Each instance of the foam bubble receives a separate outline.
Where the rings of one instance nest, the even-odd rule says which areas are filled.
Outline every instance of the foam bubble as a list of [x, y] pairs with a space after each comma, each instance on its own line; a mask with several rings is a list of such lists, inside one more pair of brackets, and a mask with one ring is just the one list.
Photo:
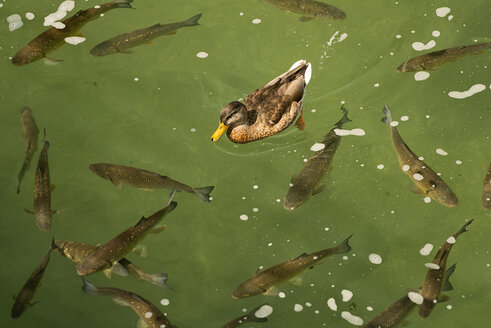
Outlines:
[[273, 311], [273, 307], [267, 304], [265, 304], [254, 313], [254, 316], [257, 318], [267, 318]]
[[374, 87], [379, 87], [380, 85], [380, 83], [376, 83], [375, 82]]
[[399, 125], [399, 122], [397, 121], [392, 121], [391, 123], [390, 121], [390, 126], [393, 127], [395, 127]]
[[363, 319], [357, 316], [353, 315], [349, 312], [347, 311], [343, 311], [340, 316], [351, 324], [356, 326], [360, 326], [363, 325]]
[[364, 130], [360, 128], [356, 128], [351, 130], [337, 129], [338, 128], [334, 129], [335, 134], [339, 136], [345, 136], [350, 135], [359, 136], [363, 136], [366, 134]]
[[9, 24], [9, 30], [12, 31], [16, 30], [23, 26], [23, 24], [21, 16], [19, 14], [15, 14], [8, 16], [7, 19], [6, 19]]
[[446, 7], [440, 7], [435, 10], [437, 16], [440, 17], [445, 17], [451, 10], [450, 8]]
[[432, 33], [432, 36], [435, 37], [439, 37], [440, 35], [440, 31], [436, 30], [435, 29]]
[[63, 27], [60, 27], [62, 23], [57, 21], [62, 19], [66, 16], [69, 11], [73, 10], [75, 3], [74, 1], [63, 1], [59, 6], [56, 12], [50, 14], [44, 18], [44, 22], [43, 25], [46, 26], [52, 26], [58, 29], [62, 29], [64, 28], [64, 24], [63, 23]]
[[153, 313], [151, 312], [146, 312], [145, 314], [145, 318], [151, 318], [153, 315]]
[[407, 116], [403, 116], [399, 119], [402, 121], [408, 121], [409, 117]]
[[66, 27], [64, 23], [60, 22], [54, 22], [50, 25], [56, 28], [57, 29], [64, 29]]
[[285, 298], [286, 296], [287, 295], [283, 292], [279, 292], [278, 295], [279, 298]]
[[482, 84], [474, 84], [469, 90], [461, 92], [457, 91], [452, 91], [448, 93], [448, 97], [449, 96], [456, 99], [462, 99], [467, 98], [486, 89], [486, 86]]
[[414, 173], [413, 176], [414, 179], [418, 181], [422, 181], [424, 178], [421, 174], [417, 173]]
[[249, 220], [248, 219], [248, 216], [245, 214], [243, 214], [239, 216], [240, 220], [245, 221]]
[[79, 44], [85, 41], [86, 39], [87, 38], [76, 36], [72, 36], [70, 37], [66, 37], [64, 40], [65, 42], [70, 44], [75, 45]]
[[253, 189], [258, 189], [258, 185], [253, 185]]
[[420, 249], [419, 253], [424, 256], [428, 256], [431, 252], [433, 248], [433, 245], [429, 243], [428, 243], [426, 244], [425, 244], [423, 248]]
[[462, 161], [460, 160], [456, 160], [456, 164], [459, 165], [463, 164], [462, 163]]
[[333, 311], [337, 311], [337, 305], [335, 299], [331, 297], [331, 298], [328, 299], [327, 302], [328, 307]]
[[368, 257], [370, 262], [374, 264], [380, 264], [382, 263], [382, 259], [380, 255], [379, 254], [371, 253]]
[[446, 242], [450, 244], [454, 244], [456, 242], [456, 238], [453, 236], [449, 236], [451, 237], [447, 238]]
[[165, 298], [161, 300], [160, 303], [164, 306], [166, 306], [170, 304], [170, 301], [167, 299]]
[[436, 42], [434, 40], [430, 40], [427, 44], [425, 44], [421, 42], [413, 42], [412, 44], [412, 48], [417, 51], [418, 51], [428, 50], [436, 46]]
[[261, 23], [261, 19], [257, 18], [256, 18], [252, 20], [252, 23], [255, 24], [260, 24]]
[[450, 304], [445, 307], [449, 310], [453, 309], [452, 308], [452, 304], [451, 306]]
[[399, 39], [401, 38], [401, 34], [400, 36], [399, 34], [395, 36], [398, 40]]
[[448, 155], [448, 153], [442, 149], [438, 148], [437, 150], [436, 148], [436, 153], [440, 155], [444, 156]]
[[384, 165], [383, 164], [379, 164], [378, 166], [377, 164], [377, 169], [379, 169], [380, 170], [384, 168]]
[[428, 79], [430, 75], [430, 73], [425, 71], [419, 71], [414, 74], [414, 79], [417, 81], [422, 81]]
[[301, 312], [303, 310], [303, 306], [300, 304], [295, 304], [294, 307], [294, 311], [297, 312]]
[[407, 296], [412, 302], [419, 305], [423, 303], [424, 299], [422, 295], [420, 293], [414, 292], [408, 292]]
[[208, 53], [203, 51], [199, 52], [195, 55], [199, 58], [203, 58], [201, 59], [206, 58], [208, 57]]
[[437, 270], [441, 269], [439, 268], [441, 267], [437, 264], [433, 263], [425, 263], [425, 266], [430, 269]]
[[410, 166], [406, 164], [407, 165], [403, 165], [402, 167], [402, 171], [407, 172], [410, 168]]
[[252, 211], [256, 213], [260, 210], [257, 208], [253, 208]]
[[431, 201], [431, 197], [427, 196], [425, 197], [424, 198], [424, 202], [426, 203], [430, 203]]
[[25, 16], [28, 20], [32, 20], [36, 17], [35, 16], [32, 12], [27, 12], [25, 15]]
[[325, 148], [325, 144], [321, 143], [316, 143], [309, 149], [312, 151], [319, 151]]
[[353, 296], [353, 292], [352, 292], [349, 290], [344, 289], [341, 291], [342, 297], [343, 302], [348, 302]]
[[366, 307], [367, 311], [373, 311], [373, 307], [369, 306]]

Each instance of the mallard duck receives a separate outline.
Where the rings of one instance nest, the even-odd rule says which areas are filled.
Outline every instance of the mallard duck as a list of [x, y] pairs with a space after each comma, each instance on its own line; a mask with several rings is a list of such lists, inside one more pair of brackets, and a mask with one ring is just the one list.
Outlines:
[[[220, 114], [219, 126], [210, 139], [216, 142], [224, 132], [227, 131], [227, 135], [230, 140], [235, 143], [245, 143], [258, 140], [278, 133], [289, 127], [297, 118], [301, 113], [305, 88], [309, 81], [311, 76], [311, 65], [304, 60], [299, 60], [288, 71], [278, 76], [270, 82], [254, 91], [245, 98], [242, 103], [238, 101], [231, 102], [224, 107]], [[301, 116], [296, 123], [300, 124], [304, 123]]]

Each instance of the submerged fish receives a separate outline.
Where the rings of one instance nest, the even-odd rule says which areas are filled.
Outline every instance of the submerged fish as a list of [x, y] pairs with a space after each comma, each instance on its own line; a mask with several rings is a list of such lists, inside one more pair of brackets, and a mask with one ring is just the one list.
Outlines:
[[451, 207], [457, 206], [458, 202], [456, 195], [453, 192], [437, 174], [426, 164], [417, 157], [410, 149], [402, 139], [397, 130], [396, 125], [391, 124], [392, 120], [390, 111], [387, 105], [385, 105], [383, 111], [386, 116], [381, 120], [391, 128], [392, 141], [398, 158], [400, 167], [411, 179], [418, 188], [420, 192], [430, 197], [434, 200], [446, 206]]
[[16, 65], [24, 65], [35, 61], [44, 58], [50, 59], [56, 61], [60, 61], [60, 60], [45, 57], [50, 52], [65, 44], [65, 38], [76, 35], [81, 28], [87, 23], [100, 17], [104, 13], [115, 8], [132, 8], [130, 4], [133, 0], [116, 0], [111, 2], [110, 2], [81, 11], [79, 11], [74, 15], [62, 21], [65, 26], [63, 29], [59, 29], [52, 27], [39, 35], [18, 51], [12, 59], [12, 63]]
[[482, 204], [483, 208], [487, 209], [491, 209], [491, 162], [490, 162], [485, 179], [484, 178], [482, 197]]
[[[73, 262], [77, 266], [81, 264], [88, 256], [95, 252], [98, 248], [97, 246], [79, 242], [75, 242], [60, 240], [56, 240], [55, 243], [57, 250], [60, 254]], [[167, 273], [162, 273], [150, 274], [145, 272], [134, 264], [125, 258], [121, 258], [118, 262], [124, 269], [124, 272], [113, 270], [111, 271], [121, 275], [130, 274], [140, 280], [144, 280], [163, 288], [170, 288], [167, 284]], [[110, 278], [110, 271], [104, 273]]]
[[463, 56], [473, 54], [479, 54], [491, 47], [491, 42], [486, 42], [488, 43], [474, 44], [475, 45], [462, 46], [435, 51], [415, 57], [405, 62], [398, 66], [397, 71], [402, 72], [414, 72], [428, 70], [434, 70], [439, 66], [457, 60]]
[[336, 247], [334, 247], [309, 254], [303, 253], [299, 257], [295, 258], [258, 272], [253, 276], [238, 286], [233, 292], [233, 298], [243, 298], [260, 294], [267, 294], [273, 287], [285, 283], [304, 271], [322, 262], [328, 257], [335, 254], [343, 254], [348, 252], [352, 249], [348, 242], [352, 235], [351, 235]]
[[198, 188], [194, 188], [157, 173], [141, 169], [121, 165], [104, 163], [90, 164], [89, 169], [96, 174], [101, 177], [112, 182], [117, 188], [121, 189], [123, 185], [130, 185], [138, 188], [145, 189], [165, 188], [172, 190], [188, 192], [198, 197], [204, 201], [209, 202], [210, 195], [209, 195], [214, 188], [214, 186], [210, 186]]
[[101, 245], [98, 249], [84, 259], [77, 269], [77, 273], [80, 275], [86, 275], [109, 268], [124, 257], [128, 253], [138, 245], [144, 238], [164, 217], [175, 209], [177, 205], [177, 203], [171, 200], [170, 203], [164, 208], [158, 211], [148, 218], [142, 217], [138, 223], [124, 231], [105, 244]]
[[40, 285], [40, 283], [48, 264], [50, 259], [50, 252], [57, 247], [54, 245], [54, 241], [53, 239], [50, 248], [39, 264], [31, 274], [19, 293], [15, 298], [15, 302], [12, 309], [11, 313], [11, 317], [15, 319], [21, 316], [22, 314], [29, 306], [32, 306], [36, 303], [31, 303], [36, 291]]
[[341, 128], [344, 123], [351, 120], [347, 117], [348, 112], [344, 107], [340, 107], [343, 112], [343, 117], [335, 124], [335, 128], [329, 131], [322, 142], [325, 147], [317, 152], [311, 157], [298, 175], [292, 178], [290, 187], [284, 199], [284, 208], [288, 210], [294, 210], [315, 194], [322, 192], [326, 187], [326, 185], [321, 185], [327, 176], [335, 153], [340, 143], [341, 137], [335, 133], [335, 129]]
[[[447, 239], [445, 243], [439, 249], [432, 262], [435, 266], [435, 268], [429, 268], [422, 288], [421, 293], [424, 299], [422, 304], [419, 307], [419, 313], [420, 317], [425, 318], [429, 316], [437, 302], [441, 301], [440, 296], [442, 289], [447, 290], [453, 289], [450, 284], [449, 286], [448, 278], [453, 272], [455, 265], [454, 265], [452, 270], [445, 271], [447, 259], [453, 245], [456, 241], [456, 238], [462, 233], [468, 231], [466, 227], [474, 221], [470, 220], [463, 225], [457, 232]], [[448, 286], [443, 286], [445, 281]]]
[[251, 322], [264, 322], [268, 321], [267, 316], [272, 312], [272, 308], [269, 304], [265, 303], [253, 309], [246, 314], [240, 316], [234, 319], [219, 328], [234, 328], [239, 326], [244, 323]]
[[[169, 321], [163, 313], [155, 306], [147, 300], [140, 296], [131, 292], [124, 290], [115, 288], [103, 287], [97, 287], [86, 280], [87, 279], [82, 278], [84, 283], [83, 290], [86, 293], [92, 295], [104, 295], [112, 297], [114, 302], [120, 305], [129, 306], [135, 311], [146, 326], [150, 328], [171, 328], [175, 327]], [[137, 327], [145, 326], [139, 323]]]
[[270, 3], [279, 8], [303, 15], [300, 19], [302, 21], [308, 21], [315, 18], [344, 19], [347, 15], [341, 10], [333, 6], [326, 3], [312, 0], [264, 0]]
[[20, 192], [20, 185], [26, 171], [29, 169], [31, 160], [33, 156], [37, 149], [38, 138], [39, 130], [33, 118], [31, 109], [28, 107], [24, 107], [21, 111], [21, 116], [22, 134], [24, 138], [25, 142], [25, 155], [23, 164], [18, 176], [17, 194]]
[[373, 319], [365, 325], [364, 324], [363, 328], [388, 328], [393, 327], [406, 317], [411, 310], [417, 305], [411, 301], [407, 294], [401, 298], [387, 308], [381, 312]]
[[90, 54], [94, 56], [103, 56], [118, 53], [123, 53], [127, 54], [133, 52], [127, 49], [149, 42], [156, 37], [164, 35], [175, 34], [177, 30], [183, 27], [199, 25], [198, 21], [201, 16], [201, 13], [184, 21], [175, 23], [165, 24], [158, 24], [131, 32], [119, 35], [108, 40], [101, 42], [91, 49]]

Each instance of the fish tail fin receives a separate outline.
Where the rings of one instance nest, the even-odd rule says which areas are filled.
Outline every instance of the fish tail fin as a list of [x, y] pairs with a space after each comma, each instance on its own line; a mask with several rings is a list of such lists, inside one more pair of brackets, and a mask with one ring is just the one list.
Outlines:
[[98, 295], [100, 292], [100, 290], [94, 285], [84, 278], [82, 276], [83, 284], [84, 284], [82, 288], [84, 292], [90, 295]]
[[209, 194], [211, 193], [215, 186], [208, 186], [206, 187], [194, 188], [197, 193], [198, 193], [197, 196], [204, 200], [206, 202], [210, 202], [210, 196]]
[[133, 2], [133, 0], [114, 0], [111, 7], [114, 8], [126, 8], [135, 9], [131, 6], [131, 2]]
[[453, 287], [449, 280], [450, 276], [454, 273], [456, 267], [456, 263], [455, 263], [447, 269], [445, 273], [445, 279], [442, 291], [449, 291], [453, 290]]
[[153, 284], [158, 286], [162, 288], [166, 288], [172, 290], [173, 290], [167, 283], [168, 277], [167, 273], [158, 273], [154, 274], [151, 274], [146, 277], [145, 278], [145, 279]]
[[340, 244], [335, 248], [335, 254], [342, 254], [347, 253], [351, 250], [351, 246], [349, 244], [349, 239], [354, 235], [352, 234], [348, 237]]
[[454, 235], [454, 237], [456, 237], [462, 233], [465, 232], [469, 231], [467, 230], [469, 229], [465, 228], [473, 222], [473, 219], [470, 220], [463, 225]]
[[340, 109], [343, 113], [343, 115], [341, 119], [335, 124], [336, 127], [341, 128], [345, 123], [353, 121], [348, 117], [348, 111], [343, 104]]
[[202, 15], [201, 13], [198, 14], [184, 21], [185, 25], [190, 26], [201, 25], [198, 22], [198, 21]]
[[391, 121], [392, 123], [392, 118], [390, 110], [388, 106], [386, 105], [384, 105], [383, 112], [385, 115], [386, 116], [381, 119], [382, 122], [390, 126]]

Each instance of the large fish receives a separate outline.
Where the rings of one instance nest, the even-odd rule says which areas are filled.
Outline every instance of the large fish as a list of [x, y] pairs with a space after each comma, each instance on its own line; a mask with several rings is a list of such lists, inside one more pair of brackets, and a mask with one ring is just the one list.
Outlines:
[[[60, 254], [73, 262], [77, 266], [81, 264], [86, 258], [97, 250], [97, 246], [79, 242], [75, 242], [60, 240], [56, 240], [55, 243], [57, 250]], [[162, 273], [150, 274], [145, 272], [137, 266], [125, 258], [121, 258], [118, 262], [125, 270], [122, 274], [121, 271], [112, 270], [112, 272], [122, 275], [129, 274], [140, 280], [144, 280], [163, 288], [170, 288], [167, 284], [167, 273]], [[105, 271], [106, 276], [110, 277], [110, 271]]]
[[406, 173], [417, 187], [420, 192], [430, 197], [434, 200], [448, 207], [454, 207], [458, 205], [458, 201], [456, 196], [453, 192], [441, 178], [426, 164], [416, 156], [402, 139], [396, 127], [392, 123], [391, 113], [387, 105], [385, 105], [383, 110], [385, 117], [381, 120], [391, 128], [392, 141], [399, 161], [399, 165], [402, 171]]
[[148, 218], [142, 217], [138, 223], [124, 231], [105, 244], [101, 245], [98, 249], [84, 259], [77, 269], [77, 273], [80, 275], [86, 275], [109, 268], [116, 262], [120, 260], [140, 243], [144, 238], [164, 217], [175, 209], [177, 205], [177, 203], [171, 200], [170, 203], [164, 208], [155, 213]]
[[309, 254], [303, 253], [298, 257], [279, 264], [264, 270], [260, 271], [237, 287], [233, 292], [233, 298], [243, 298], [260, 294], [267, 294], [273, 287], [285, 283], [304, 271], [324, 261], [328, 257], [335, 254], [343, 254], [348, 252], [352, 249], [348, 242], [352, 235], [351, 235], [336, 247], [334, 247]]
[[21, 316], [24, 311], [29, 307], [34, 305], [36, 303], [31, 303], [32, 300], [39, 286], [50, 259], [50, 254], [52, 250], [56, 248], [55, 244], [53, 239], [50, 248], [39, 264], [32, 273], [24, 285], [21, 290], [15, 298], [15, 302], [12, 309], [11, 313], [11, 317], [15, 319]]
[[315, 18], [342, 19], [346, 18], [346, 14], [340, 9], [326, 3], [312, 0], [264, 0], [270, 3], [279, 8], [303, 15], [300, 19], [302, 21], [308, 21]]
[[[12, 63], [16, 65], [24, 65], [46, 57], [48, 53], [65, 44], [65, 38], [76, 35], [81, 28], [87, 23], [100, 17], [104, 13], [115, 8], [132, 8], [130, 4], [133, 0], [116, 0], [111, 2], [110, 2], [81, 11], [79, 11], [74, 15], [62, 21], [65, 26], [63, 29], [59, 29], [52, 27], [39, 35], [18, 51], [12, 59]], [[48, 58], [57, 61], [56, 59]]]
[[219, 328], [235, 328], [245, 323], [256, 322], [264, 322], [268, 321], [267, 316], [272, 312], [272, 308], [269, 304], [265, 303], [265, 304], [259, 306], [253, 309], [247, 313], [238, 317], [234, 319]]
[[485, 179], [484, 180], [483, 185], [482, 200], [482, 204], [483, 208], [487, 209], [491, 209], [491, 162], [490, 162]]
[[463, 56], [473, 54], [479, 54], [491, 47], [491, 42], [484, 43], [445, 49], [432, 52], [415, 57], [405, 62], [398, 66], [397, 71], [402, 72], [414, 72], [428, 70], [434, 70], [439, 66], [457, 60]]
[[214, 186], [210, 186], [198, 188], [194, 188], [165, 176], [146, 170], [121, 165], [104, 163], [98, 163], [89, 165], [90, 170], [99, 176], [113, 183], [117, 188], [121, 189], [123, 185], [130, 185], [138, 188], [145, 189], [165, 188], [167, 189], [187, 192], [193, 194], [206, 202], [210, 201], [210, 195], [209, 195], [214, 188]]
[[401, 298], [387, 308], [381, 312], [373, 319], [365, 325], [364, 324], [363, 328], [388, 328], [393, 327], [406, 317], [411, 310], [417, 305], [411, 301], [407, 294]]
[[298, 175], [292, 178], [289, 189], [284, 199], [284, 208], [288, 210], [294, 210], [315, 194], [318, 194], [326, 188], [322, 183], [328, 175], [332, 160], [340, 143], [341, 137], [335, 133], [335, 129], [341, 128], [344, 123], [350, 121], [347, 115], [348, 111], [342, 107], [343, 117], [335, 124], [335, 128], [329, 131], [322, 142], [324, 148], [318, 151], [311, 157]]
[[[423, 302], [419, 307], [419, 314], [423, 319], [429, 316], [437, 302], [441, 300], [440, 295], [442, 289], [448, 290], [452, 289], [448, 282], [448, 277], [452, 274], [453, 269], [446, 272], [445, 269], [448, 256], [453, 245], [456, 241], [456, 238], [462, 233], [468, 231], [466, 227], [473, 222], [473, 220], [469, 220], [454, 234], [446, 240], [446, 241], [439, 249], [432, 262], [435, 266], [435, 268], [429, 268], [425, 278], [423, 286], [421, 290], [421, 294], [424, 298]], [[444, 286], [444, 282], [447, 282], [447, 286]]]
[[184, 21], [175, 23], [165, 24], [158, 24], [131, 32], [119, 35], [108, 40], [101, 42], [91, 49], [90, 54], [94, 56], [101, 56], [119, 53], [123, 53], [127, 54], [133, 52], [127, 49], [149, 42], [156, 37], [164, 35], [175, 34], [177, 30], [183, 27], [199, 25], [198, 21], [201, 16], [201, 13]]
[[[112, 297], [115, 303], [125, 306], [130, 306], [135, 311], [146, 326], [147, 327], [152, 328], [171, 328], [175, 327], [169, 321], [163, 313], [155, 306], [147, 300], [140, 296], [131, 292], [124, 290], [115, 288], [103, 287], [97, 287], [86, 280], [87, 279], [82, 278], [84, 283], [83, 288], [84, 292], [91, 295], [104, 295]], [[139, 323], [137, 327], [145, 327], [145, 325]]]
[[17, 194], [20, 192], [20, 185], [26, 171], [29, 169], [32, 158], [37, 149], [38, 138], [39, 130], [32, 115], [32, 110], [28, 107], [24, 107], [21, 111], [21, 117], [20, 117], [22, 128], [22, 134], [24, 138], [25, 142], [25, 155], [23, 164], [18, 176]]

